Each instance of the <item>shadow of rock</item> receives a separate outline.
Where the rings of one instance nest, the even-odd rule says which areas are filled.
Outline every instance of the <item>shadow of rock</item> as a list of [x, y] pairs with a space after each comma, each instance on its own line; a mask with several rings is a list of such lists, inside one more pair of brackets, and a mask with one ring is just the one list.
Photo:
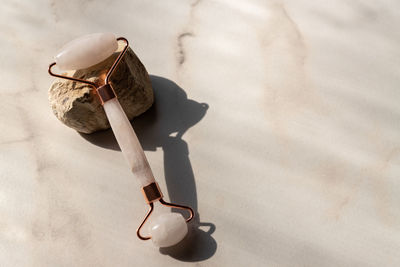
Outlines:
[[[187, 143], [181, 138], [187, 130], [201, 120], [205, 115], [209, 106], [204, 103], [199, 103], [193, 100], [187, 98], [185, 91], [172, 81], [161, 77], [151, 75], [150, 77], [155, 96], [155, 102], [151, 108], [143, 114], [133, 120], [132, 124], [144, 150], [154, 151], [160, 146], [164, 153], [164, 169], [167, 188], [170, 202], [191, 206], [196, 214], [194, 221], [190, 223], [191, 232], [182, 242], [172, 247], [166, 248], [160, 248], [160, 252], [168, 255], [182, 261], [200, 261], [210, 258], [215, 252], [217, 248], [217, 244], [211, 235], [215, 230], [215, 225], [211, 223], [201, 223], [198, 211], [198, 206], [196, 186], [193, 172], [189, 157], [189, 151]], [[92, 143], [107, 149], [120, 150], [111, 130], [111, 129], [91, 134], [80, 134], [83, 138]], [[207, 231], [203, 231], [203, 227], [208, 227]], [[181, 210], [173, 210], [177, 213]]]

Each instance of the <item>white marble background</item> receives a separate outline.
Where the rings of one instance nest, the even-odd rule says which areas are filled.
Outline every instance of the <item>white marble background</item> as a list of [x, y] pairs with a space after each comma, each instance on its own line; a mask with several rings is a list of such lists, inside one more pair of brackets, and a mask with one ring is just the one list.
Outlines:
[[[256, 0], [140, 1], [2, 0], [0, 13], [0, 266], [7, 266], [198, 266], [400, 266], [400, 30], [400, 2], [393, 0], [280, 1]], [[192, 233], [185, 246], [161, 251], [136, 238], [135, 231], [146, 210], [141, 194], [109, 132], [94, 139], [83, 137], [60, 123], [52, 114], [47, 101], [47, 90], [53, 79], [47, 75], [47, 67], [59, 47], [64, 43], [82, 34], [106, 31], [127, 37], [150, 73], [158, 94], [158, 110], [137, 120], [148, 158], [167, 198], [190, 202], [201, 216], [192, 226]]]

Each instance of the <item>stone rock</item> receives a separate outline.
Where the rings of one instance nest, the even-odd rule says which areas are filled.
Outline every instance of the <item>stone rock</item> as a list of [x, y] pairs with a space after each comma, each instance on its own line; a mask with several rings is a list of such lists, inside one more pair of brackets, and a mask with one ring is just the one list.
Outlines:
[[[66, 125], [82, 133], [92, 133], [101, 130], [108, 129], [110, 126], [100, 101], [91, 86], [81, 83], [64, 79], [56, 79], [51, 86], [49, 90], [49, 101], [54, 114], [58, 119]], [[110, 81], [121, 105], [130, 120], [136, 116], [141, 114], [151, 107], [154, 101], [154, 96], [149, 76], [145, 68], [139, 59], [129, 47], [123, 58], [111, 76]], [[63, 74], [65, 75], [96, 82], [99, 81], [99, 77], [103, 76], [103, 78], [120, 52], [116, 52], [105, 60], [93, 66], [86, 69], [71, 71]], [[122, 49], [121, 44], [118, 51]]]

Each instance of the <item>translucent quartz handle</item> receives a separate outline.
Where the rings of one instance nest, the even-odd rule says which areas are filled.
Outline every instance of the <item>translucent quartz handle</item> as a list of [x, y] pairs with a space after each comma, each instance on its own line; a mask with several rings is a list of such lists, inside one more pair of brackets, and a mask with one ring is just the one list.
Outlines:
[[142, 187], [154, 182], [155, 180], [143, 150], [135, 133], [128, 119], [117, 98], [114, 98], [105, 102], [103, 106], [108, 119], [117, 141], [135, 177], [139, 180]]

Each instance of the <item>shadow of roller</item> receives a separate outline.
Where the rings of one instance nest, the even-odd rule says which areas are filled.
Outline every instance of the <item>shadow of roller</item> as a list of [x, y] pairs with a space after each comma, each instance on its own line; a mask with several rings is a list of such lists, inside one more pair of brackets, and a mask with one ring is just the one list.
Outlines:
[[[204, 117], [208, 108], [207, 104], [188, 99], [185, 91], [172, 81], [161, 77], [150, 75], [155, 97], [155, 102], [151, 108], [143, 114], [133, 120], [133, 126], [144, 150], [154, 151], [160, 146], [164, 151], [164, 170], [168, 194], [170, 202], [191, 206], [196, 214], [194, 221], [189, 224], [190, 229], [189, 233], [181, 242], [174, 246], [166, 248], [160, 248], [160, 252], [182, 261], [201, 261], [210, 258], [216, 253], [217, 243], [211, 235], [216, 229], [215, 224], [201, 222], [198, 207], [196, 186], [193, 172], [189, 157], [188, 145], [182, 138], [185, 132]], [[86, 140], [96, 145], [109, 149], [120, 150], [111, 129], [88, 135], [80, 134]], [[173, 212], [181, 212], [179, 209]]]

